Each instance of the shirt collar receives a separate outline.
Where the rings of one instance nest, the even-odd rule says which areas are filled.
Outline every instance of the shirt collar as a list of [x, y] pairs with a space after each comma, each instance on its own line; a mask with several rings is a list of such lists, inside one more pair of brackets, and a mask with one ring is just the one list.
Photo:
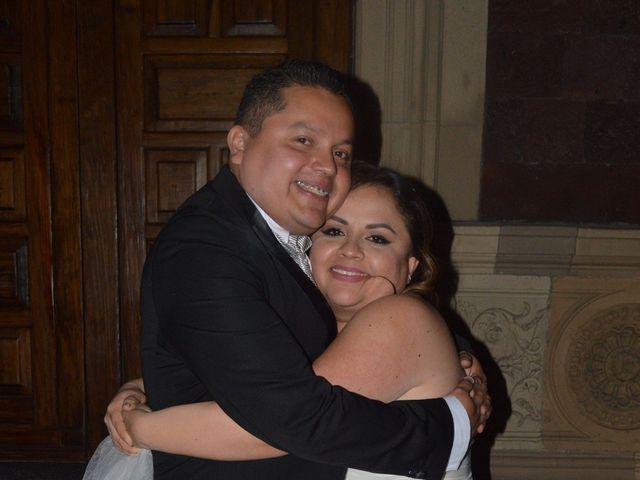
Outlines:
[[289, 239], [290, 233], [276, 222], [247, 194], [248, 197], [255, 206], [258, 211], [267, 223], [267, 224], [272, 231], [280, 241], [286, 244]]

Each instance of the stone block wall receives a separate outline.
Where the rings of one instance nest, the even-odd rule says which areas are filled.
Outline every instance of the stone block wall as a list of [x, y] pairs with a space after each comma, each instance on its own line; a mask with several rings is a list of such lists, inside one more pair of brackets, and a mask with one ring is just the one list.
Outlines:
[[568, 227], [485, 227], [477, 226], [456, 226], [452, 259], [460, 275], [454, 307], [498, 366], [491, 379], [496, 408], [490, 457], [491, 479], [555, 479], [580, 478], [588, 474], [590, 479], [637, 479], [640, 471], [640, 303], [640, 233], [636, 230], [588, 229]]

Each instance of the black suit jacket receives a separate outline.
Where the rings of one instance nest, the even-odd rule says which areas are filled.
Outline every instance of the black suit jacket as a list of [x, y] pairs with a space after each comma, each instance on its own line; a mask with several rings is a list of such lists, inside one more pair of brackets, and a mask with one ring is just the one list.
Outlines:
[[143, 322], [142, 353], [144, 379], [150, 405], [154, 410], [180, 404], [214, 400], [242, 427], [291, 455], [259, 461], [237, 462], [217, 462], [154, 452], [155, 478], [283, 480], [288, 479], [343, 479], [346, 466], [380, 472], [441, 479], [454, 437], [450, 411], [442, 399], [384, 404], [330, 385], [325, 379], [314, 375], [311, 364], [336, 335], [335, 319], [321, 294], [288, 255], [227, 167], [212, 181], [187, 200], [157, 238], [145, 264], [141, 293]]

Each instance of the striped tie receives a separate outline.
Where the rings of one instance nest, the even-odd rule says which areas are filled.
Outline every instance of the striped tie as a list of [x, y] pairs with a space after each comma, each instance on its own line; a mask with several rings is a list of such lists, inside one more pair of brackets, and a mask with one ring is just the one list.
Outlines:
[[312, 242], [308, 236], [298, 235], [290, 235], [287, 243], [283, 245], [291, 257], [307, 276], [313, 281], [309, 259], [306, 252], [311, 246]]

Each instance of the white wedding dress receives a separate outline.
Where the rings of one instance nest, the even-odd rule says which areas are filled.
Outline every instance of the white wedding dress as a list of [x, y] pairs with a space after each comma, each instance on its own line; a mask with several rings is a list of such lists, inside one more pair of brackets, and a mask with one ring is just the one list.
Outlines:
[[[108, 436], [98, 446], [86, 468], [83, 480], [119, 480], [123, 479], [134, 480], [153, 480], [153, 464], [151, 450], [142, 450], [138, 455], [127, 455], [117, 450]], [[348, 469], [345, 480], [410, 480], [409, 477], [374, 473], [355, 469]], [[472, 480], [469, 456], [467, 454], [458, 470], [449, 472], [444, 476], [442, 480]]]
[[141, 450], [140, 454], [132, 455], [128, 455], [121, 452], [115, 447], [110, 437], [106, 437], [99, 445], [90, 460], [84, 473], [83, 480], [153, 480], [153, 464], [152, 455], [150, 450]]
[[[345, 480], [411, 480], [409, 477], [394, 475], [374, 473], [350, 468], [347, 472]], [[457, 470], [447, 472], [443, 478], [443, 480], [473, 480], [470, 462], [470, 456], [468, 452]]]

